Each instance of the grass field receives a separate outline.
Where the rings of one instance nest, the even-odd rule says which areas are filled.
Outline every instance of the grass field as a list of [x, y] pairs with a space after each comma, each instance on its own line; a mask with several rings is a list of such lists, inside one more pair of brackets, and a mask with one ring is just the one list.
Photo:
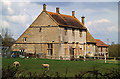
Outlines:
[[99, 71], [103, 73], [108, 72], [109, 72], [109, 69], [115, 68], [119, 68], [120, 64], [118, 62], [120, 61], [115, 61], [115, 64], [114, 61], [110, 62], [112, 61], [107, 61], [107, 63], [104, 63], [104, 60], [100, 60], [86, 61], [73, 61], [65, 60], [67, 61], [63, 60], [59, 60], [43, 59], [35, 59], [33, 58], [29, 59], [13, 58], [3, 58], [2, 61], [2, 67], [7, 67], [9, 65], [13, 65], [13, 63], [15, 60], [19, 61], [21, 65], [20, 68], [21, 70], [25, 70], [27, 72], [33, 72], [42, 73], [43, 71], [41, 64], [46, 63], [50, 64], [50, 71], [48, 73], [49, 75], [53, 75], [57, 72], [59, 72], [60, 75], [63, 76], [65, 75], [67, 69], [67, 77], [73, 77], [74, 75], [80, 73], [78, 72], [83, 72], [91, 70], [93, 70], [93, 66], [94, 67], [99, 70]]

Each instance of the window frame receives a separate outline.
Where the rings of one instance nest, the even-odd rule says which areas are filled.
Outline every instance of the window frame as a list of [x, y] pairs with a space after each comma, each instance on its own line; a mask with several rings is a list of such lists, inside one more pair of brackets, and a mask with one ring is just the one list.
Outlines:
[[82, 30], [79, 30], [80, 37], [82, 37]]
[[24, 37], [24, 42], [27, 42], [27, 37]]
[[72, 36], [75, 36], [75, 30], [76, 29], [72, 28]]

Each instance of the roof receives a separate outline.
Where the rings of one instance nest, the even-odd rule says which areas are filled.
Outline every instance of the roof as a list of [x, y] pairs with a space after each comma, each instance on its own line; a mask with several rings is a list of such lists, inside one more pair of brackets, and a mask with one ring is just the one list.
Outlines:
[[96, 43], [96, 41], [93, 37], [89, 32], [87, 29], [87, 42], [94, 43]]
[[82, 29], [86, 29], [86, 28], [76, 17], [68, 15], [60, 14], [52, 12], [49, 12], [47, 11], [48, 14], [51, 15], [52, 18], [61, 26], [74, 27]]
[[96, 39], [96, 45], [99, 46], [103, 46], [107, 47], [109, 46], [102, 41], [98, 39]]

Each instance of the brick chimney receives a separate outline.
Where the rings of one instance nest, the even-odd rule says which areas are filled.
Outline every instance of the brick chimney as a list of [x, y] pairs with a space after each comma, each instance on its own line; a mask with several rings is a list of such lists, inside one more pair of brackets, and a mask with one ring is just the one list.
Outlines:
[[84, 26], [84, 18], [86, 17], [82, 16], [81, 19], [82, 17], [82, 23]]
[[59, 9], [59, 7], [56, 8], [56, 13], [60, 14]]
[[46, 4], [43, 4], [43, 11], [46, 11]]
[[75, 17], [75, 11], [72, 11], [72, 16]]

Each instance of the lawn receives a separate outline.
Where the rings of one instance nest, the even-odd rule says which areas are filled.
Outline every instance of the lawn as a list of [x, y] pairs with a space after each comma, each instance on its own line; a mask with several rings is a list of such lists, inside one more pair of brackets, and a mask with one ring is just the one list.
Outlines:
[[28, 59], [14, 58], [2, 58], [2, 67], [7, 67], [9, 65], [13, 65], [13, 63], [15, 60], [19, 61], [21, 65], [20, 68], [21, 70], [25, 70], [27, 72], [33, 72], [42, 73], [43, 71], [41, 64], [45, 63], [50, 64], [50, 71], [48, 73], [49, 75], [53, 75], [57, 72], [59, 72], [60, 75], [63, 76], [65, 75], [67, 69], [67, 77], [73, 77], [74, 75], [80, 73], [78, 72], [83, 72], [91, 70], [93, 70], [94, 67], [99, 70], [99, 71], [103, 73], [108, 72], [110, 71], [108, 70], [114, 68], [118, 68], [118, 66], [120, 66], [120, 64], [118, 64], [118, 61], [115, 61], [115, 64], [112, 60], [112, 64], [110, 61], [107, 61], [107, 63], [104, 63], [104, 60], [100, 60], [84, 61], [73, 61], [65, 60], [67, 61], [63, 60], [59, 60], [43, 59], [36, 59], [32, 58]]

